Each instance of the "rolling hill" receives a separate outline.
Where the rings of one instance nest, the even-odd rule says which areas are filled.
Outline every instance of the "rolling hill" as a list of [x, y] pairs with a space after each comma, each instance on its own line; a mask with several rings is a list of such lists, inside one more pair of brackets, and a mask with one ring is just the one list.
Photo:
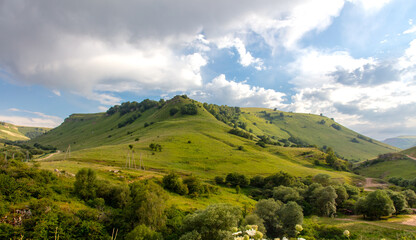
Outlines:
[[414, 179], [416, 175], [416, 147], [415, 147], [393, 154], [389, 154], [383, 155], [376, 159], [367, 163], [364, 163], [364, 165], [358, 168], [358, 173], [365, 176], [377, 178], [388, 179], [392, 177], [401, 177], [404, 179]]
[[0, 139], [15, 141], [20, 140], [24, 141], [41, 135], [50, 130], [50, 128], [36, 127], [17, 126], [9, 123], [1, 122], [0, 123]]
[[416, 136], [398, 136], [400, 137], [390, 138], [389, 138], [383, 141], [385, 143], [398, 148], [405, 149], [407, 149], [416, 146]]
[[[325, 154], [318, 149], [310, 146], [315, 140], [320, 144], [333, 147], [338, 154], [348, 152], [357, 159], [361, 155], [373, 157], [380, 153], [394, 151], [394, 148], [364, 137], [356, 142], [350, 141], [359, 135], [339, 125], [339, 130], [333, 127], [333, 120], [320, 116], [306, 114], [284, 113], [283, 119], [276, 119], [275, 115], [280, 118], [282, 112], [274, 111], [269, 109], [239, 108], [203, 104], [183, 96], [178, 96], [168, 101], [160, 103], [150, 101], [139, 103], [128, 103], [113, 107], [106, 113], [84, 114], [74, 114], [67, 118], [62, 125], [28, 143], [55, 146], [63, 152], [55, 155], [42, 164], [50, 169], [64, 165], [72, 172], [81, 167], [93, 164], [120, 168], [125, 167], [129, 160], [133, 166], [133, 154], [137, 166], [142, 162], [146, 168], [155, 172], [165, 172], [173, 169], [185, 174], [195, 174], [208, 179], [236, 171], [253, 176], [257, 174], [266, 175], [280, 171], [284, 171], [297, 176], [314, 175], [325, 172], [337, 179], [351, 179], [353, 174], [334, 170], [325, 166]], [[162, 151], [153, 151], [148, 147], [152, 143], [162, 145]], [[229, 133], [233, 126], [239, 126], [237, 133], [243, 133], [244, 137]], [[267, 140], [269, 144], [264, 148], [258, 142]], [[71, 155], [64, 153], [70, 145]], [[272, 123], [266, 118], [273, 118]], [[135, 153], [129, 151], [130, 146]], [[55, 160], [60, 160], [58, 164]]]

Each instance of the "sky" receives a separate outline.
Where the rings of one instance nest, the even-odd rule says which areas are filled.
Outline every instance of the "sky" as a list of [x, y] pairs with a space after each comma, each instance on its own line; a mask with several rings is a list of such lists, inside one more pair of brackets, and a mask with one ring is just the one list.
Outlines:
[[276, 108], [280, 110], [325, 115], [360, 133], [380, 140], [401, 135], [416, 135], [416, 2], [405, 0], [227, 0], [223, 1], [181, 0], [86, 0], [57, 1], [53, 0], [0, 0], [0, 120], [19, 125], [56, 127], [72, 113], [89, 113], [106, 111], [110, 106], [128, 101], [169, 99], [178, 94], [185, 94], [198, 101], [232, 106]]

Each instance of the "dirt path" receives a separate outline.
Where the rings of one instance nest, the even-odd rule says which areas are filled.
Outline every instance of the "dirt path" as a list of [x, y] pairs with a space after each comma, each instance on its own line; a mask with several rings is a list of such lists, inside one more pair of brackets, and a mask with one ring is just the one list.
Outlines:
[[61, 152], [59, 149], [57, 152], [50, 154], [45, 157], [37, 159], [35, 160], [37, 161], [44, 160], [48, 159], [57, 154], [61, 153]]
[[387, 185], [388, 184], [376, 183], [373, 178], [366, 178], [365, 181], [366, 179], [364, 186], [363, 186], [365, 191], [375, 191], [375, 189], [380, 188], [385, 188]]
[[409, 155], [406, 155], [407, 157], [411, 159], [416, 161], [416, 158]]
[[401, 223], [405, 225], [416, 226], [416, 215], [412, 216], [411, 217], [411, 218]]

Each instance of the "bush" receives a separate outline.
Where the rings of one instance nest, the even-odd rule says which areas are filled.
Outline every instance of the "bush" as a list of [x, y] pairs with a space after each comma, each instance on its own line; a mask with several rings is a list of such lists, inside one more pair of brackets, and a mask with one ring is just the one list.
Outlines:
[[163, 183], [163, 187], [166, 189], [179, 194], [181, 195], [185, 195], [189, 193], [187, 185], [184, 184], [182, 180], [176, 173], [172, 172], [171, 173], [163, 177], [162, 181]]
[[171, 108], [169, 112], [170, 114], [170, 116], [172, 116], [176, 114], [179, 110], [178, 108], [174, 107], [172, 108]]
[[198, 111], [197, 108], [197, 106], [193, 104], [187, 104], [181, 107], [181, 113], [185, 115], [196, 115]]
[[220, 176], [216, 176], [214, 179], [214, 180], [217, 185], [221, 185], [225, 183], [224, 178], [225, 177]]
[[243, 187], [249, 185], [249, 181], [248, 177], [242, 174], [236, 173], [231, 173], [226, 176], [225, 182], [230, 184], [232, 186], [236, 186], [238, 185]]

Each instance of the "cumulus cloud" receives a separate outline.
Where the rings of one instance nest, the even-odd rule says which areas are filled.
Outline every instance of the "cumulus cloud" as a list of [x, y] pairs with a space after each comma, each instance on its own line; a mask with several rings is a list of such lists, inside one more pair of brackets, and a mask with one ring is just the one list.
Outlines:
[[223, 48], [229, 48], [234, 47], [237, 51], [239, 54], [240, 58], [239, 62], [242, 66], [247, 67], [251, 65], [252, 65], [258, 70], [262, 70], [264, 69], [263, 65], [263, 61], [259, 58], [254, 58], [251, 54], [251, 53], [247, 51], [245, 46], [241, 39], [237, 38], [231, 39], [229, 37], [225, 37], [219, 41], [217, 45], [220, 49]]
[[231, 80], [227, 80], [224, 74], [221, 74], [206, 85], [201, 90], [192, 92], [190, 96], [202, 101], [212, 102], [221, 104], [225, 104], [234, 106], [251, 107], [267, 107], [272, 108], [277, 107], [281, 108], [285, 107], [284, 100], [285, 94], [271, 89], [267, 89], [260, 87], [252, 86], [244, 82], [238, 82]]
[[8, 110], [14, 113], [11, 115], [0, 115], [0, 121], [2, 121], [21, 126], [46, 127], [52, 128], [57, 126], [62, 123], [63, 119], [59, 117], [44, 114], [44, 113], [18, 109], [16, 108], [12, 108]]
[[383, 62], [370, 58], [354, 58], [345, 52], [320, 52], [316, 50], [307, 50], [304, 55], [291, 64], [290, 72], [297, 76], [292, 80], [297, 89], [297, 93], [292, 97], [291, 110], [299, 112], [323, 113], [334, 118], [343, 124], [360, 132], [383, 140], [390, 133], [395, 132], [402, 134], [415, 132], [415, 128], [411, 123], [411, 119], [416, 118], [416, 99], [414, 95], [416, 88], [415, 80], [416, 72], [414, 61], [416, 54], [416, 40], [414, 40], [405, 51], [403, 56], [396, 61]]

